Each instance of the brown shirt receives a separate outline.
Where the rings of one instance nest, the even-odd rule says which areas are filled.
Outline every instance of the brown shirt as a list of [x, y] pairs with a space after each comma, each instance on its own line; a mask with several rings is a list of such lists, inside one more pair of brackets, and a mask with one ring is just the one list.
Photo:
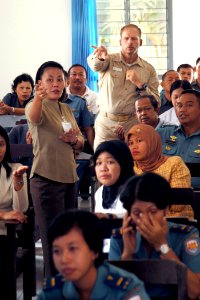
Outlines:
[[139, 93], [136, 90], [137, 86], [130, 81], [126, 79], [126, 72], [133, 69], [137, 71], [137, 74], [141, 82], [147, 83], [147, 87], [145, 91], [139, 94], [151, 94], [155, 96], [158, 101], [159, 95], [158, 89], [159, 83], [157, 75], [155, 70], [153, 66], [141, 58], [139, 56], [137, 61], [130, 65], [127, 65], [122, 56], [121, 53], [117, 53], [109, 55], [109, 59], [103, 60], [105, 61], [100, 60], [92, 54], [88, 58], [88, 63], [91, 69], [99, 72], [99, 89], [98, 104], [101, 111], [107, 112], [115, 114], [130, 114], [135, 113], [135, 100]]
[[[63, 132], [62, 123], [62, 115], [69, 122], [71, 122], [72, 128], [78, 128], [76, 121], [69, 107], [65, 104], [60, 103], [60, 109], [57, 100], [56, 102], [52, 101], [44, 100], [42, 103], [42, 119], [40, 123], [36, 124], [30, 121], [29, 116], [29, 111], [31, 107], [33, 102], [31, 101], [28, 103], [25, 110], [31, 135], [33, 139], [33, 148], [34, 158], [31, 173], [31, 178], [34, 172], [35, 173], [51, 180], [63, 183], [73, 183], [77, 181], [76, 166], [73, 150], [69, 143], [66, 143], [59, 139], [59, 137]], [[77, 137], [83, 139], [81, 132]]]

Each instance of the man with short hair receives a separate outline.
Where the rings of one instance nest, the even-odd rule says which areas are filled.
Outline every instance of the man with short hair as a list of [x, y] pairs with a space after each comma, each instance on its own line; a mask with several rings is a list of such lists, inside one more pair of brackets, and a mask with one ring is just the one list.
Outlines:
[[[186, 162], [195, 162], [200, 163], [200, 92], [196, 90], [191, 89], [189, 90], [184, 90], [181, 94], [177, 101], [177, 106], [176, 108], [177, 116], [181, 125], [180, 126], [170, 125], [162, 127], [157, 130], [161, 137], [163, 146], [163, 154], [168, 155], [166, 156], [178, 155]], [[192, 187], [200, 187], [200, 178], [194, 177], [192, 179]]]
[[182, 80], [187, 80], [191, 83], [193, 81], [194, 77], [194, 68], [189, 64], [182, 64], [178, 66], [177, 71], [179, 73], [181, 81]]
[[172, 108], [173, 106], [170, 93], [171, 86], [175, 81], [180, 79], [180, 76], [178, 72], [174, 70], [169, 70], [163, 74], [162, 77], [161, 85], [163, 89], [160, 94], [160, 99], [161, 105], [160, 109], [159, 114], [161, 114], [168, 110]]
[[95, 91], [93, 91], [86, 85], [87, 79], [87, 71], [85, 67], [83, 65], [79, 64], [74, 64], [69, 68], [68, 73], [67, 82], [68, 84], [67, 89], [67, 93], [72, 95], [76, 95], [86, 100], [86, 103], [89, 111], [95, 116], [98, 112], [99, 110], [97, 105], [97, 101], [98, 95]]
[[88, 57], [88, 63], [91, 69], [99, 72], [99, 92], [98, 103], [100, 111], [95, 121], [95, 137], [94, 148], [103, 141], [115, 139], [118, 137], [115, 131], [117, 125], [122, 125], [126, 131], [132, 127], [137, 121], [134, 104], [135, 100], [138, 95], [151, 94], [159, 99], [158, 87], [159, 83], [156, 72], [153, 66], [138, 56], [138, 49], [142, 44], [141, 33], [141, 29], [137, 26], [133, 24], [128, 24], [121, 28], [120, 35], [120, 39], [121, 53], [109, 54], [104, 46], [94, 47], [96, 51]]
[[[156, 129], [164, 125], [169, 125], [169, 123], [163, 120], [160, 120], [158, 113], [159, 113], [159, 106], [158, 102], [153, 95], [142, 95], [144, 96], [140, 96], [136, 99], [135, 104], [136, 115], [139, 123], [141, 123], [149, 125], [155, 128]], [[118, 137], [123, 140], [124, 140], [124, 131], [123, 126], [118, 126], [117, 125], [116, 130]]]
[[152, 95], [143, 95], [145, 96], [141, 96], [136, 99], [135, 106], [137, 118], [140, 124], [141, 123], [150, 125], [156, 129], [161, 126], [166, 125], [168, 125], [169, 124], [165, 122], [160, 120], [159, 117], [159, 110], [158, 103], [154, 96]]

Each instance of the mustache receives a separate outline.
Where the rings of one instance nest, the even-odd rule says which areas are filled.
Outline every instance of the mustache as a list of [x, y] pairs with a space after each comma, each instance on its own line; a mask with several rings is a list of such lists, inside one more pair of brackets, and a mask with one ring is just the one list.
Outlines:
[[73, 81], [75, 83], [82, 83], [82, 81], [78, 79]]

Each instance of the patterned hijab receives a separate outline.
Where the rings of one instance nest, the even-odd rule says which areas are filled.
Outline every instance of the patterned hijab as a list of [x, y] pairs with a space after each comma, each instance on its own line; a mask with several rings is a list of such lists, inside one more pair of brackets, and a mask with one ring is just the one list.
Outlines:
[[127, 142], [128, 142], [131, 136], [134, 135], [140, 138], [146, 142], [148, 150], [147, 155], [142, 161], [135, 161], [136, 166], [142, 170], [144, 172], [152, 172], [165, 162], [167, 159], [167, 157], [162, 155], [162, 142], [160, 137], [156, 130], [151, 126], [146, 124], [137, 124], [132, 127], [129, 131], [127, 135]]

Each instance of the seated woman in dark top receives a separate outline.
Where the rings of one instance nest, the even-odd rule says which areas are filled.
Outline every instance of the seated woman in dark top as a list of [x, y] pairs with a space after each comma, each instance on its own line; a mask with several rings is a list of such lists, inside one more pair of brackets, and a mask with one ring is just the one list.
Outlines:
[[24, 115], [25, 113], [25, 109], [24, 109], [26, 105], [32, 97], [33, 93], [34, 86], [34, 82], [31, 76], [25, 73], [16, 77], [13, 82], [12, 87], [12, 93], [8, 93], [3, 99], [4, 100], [0, 102], [0, 115], [5, 115], [9, 114], [18, 115]]

